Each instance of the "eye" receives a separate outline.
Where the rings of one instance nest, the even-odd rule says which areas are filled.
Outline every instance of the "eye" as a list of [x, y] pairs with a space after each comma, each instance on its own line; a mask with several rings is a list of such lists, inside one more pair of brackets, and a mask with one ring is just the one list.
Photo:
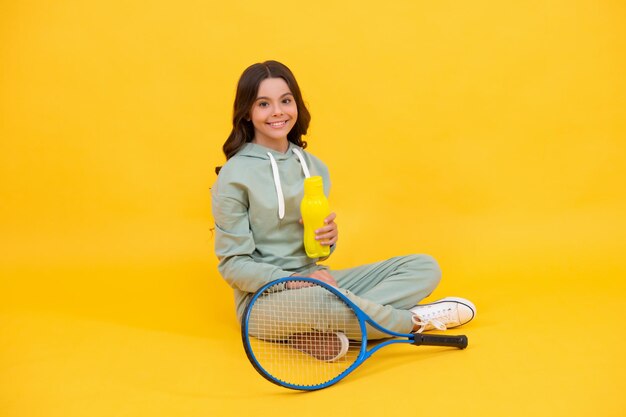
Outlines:
[[262, 101], [258, 103], [258, 106], [261, 107], [266, 107], [270, 104], [269, 103], [265, 101]]
[[292, 98], [286, 98], [282, 100], [283, 104], [289, 104], [293, 101]]

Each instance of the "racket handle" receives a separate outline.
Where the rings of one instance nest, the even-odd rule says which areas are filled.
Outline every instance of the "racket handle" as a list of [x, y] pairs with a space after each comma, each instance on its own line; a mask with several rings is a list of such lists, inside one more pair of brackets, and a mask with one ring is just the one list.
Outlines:
[[413, 344], [416, 345], [444, 346], [455, 347], [462, 349], [466, 348], [468, 344], [468, 340], [467, 336], [463, 335], [453, 335], [449, 336], [445, 335], [425, 335], [420, 333], [416, 333], [412, 336], [414, 336]]

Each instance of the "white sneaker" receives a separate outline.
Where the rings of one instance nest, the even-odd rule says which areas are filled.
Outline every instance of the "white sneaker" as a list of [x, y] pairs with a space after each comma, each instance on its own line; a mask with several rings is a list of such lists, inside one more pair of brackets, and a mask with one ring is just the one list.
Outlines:
[[424, 331], [433, 329], [444, 330], [462, 325], [472, 320], [476, 314], [476, 308], [470, 301], [462, 298], [452, 297], [447, 297], [431, 303], [418, 305], [409, 310], [413, 313], [412, 319], [414, 324], [420, 326], [416, 333], [420, 333]]
[[294, 348], [310, 355], [321, 361], [334, 362], [346, 355], [349, 348], [349, 340], [345, 334], [341, 332], [320, 332], [315, 331], [311, 332], [293, 334], [289, 339], [289, 344]]

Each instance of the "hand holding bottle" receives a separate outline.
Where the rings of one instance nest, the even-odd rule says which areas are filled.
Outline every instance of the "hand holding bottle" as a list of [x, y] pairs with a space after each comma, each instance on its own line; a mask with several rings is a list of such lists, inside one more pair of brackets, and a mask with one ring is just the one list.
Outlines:
[[316, 230], [316, 240], [320, 241], [321, 245], [330, 246], [336, 243], [338, 239], [338, 229], [337, 225], [334, 221], [337, 215], [333, 212], [328, 217], [324, 219], [325, 226]]
[[[327, 246], [331, 246], [335, 244], [338, 240], [338, 227], [334, 220], [335, 220], [337, 214], [333, 212], [329, 216], [324, 219], [324, 226], [316, 230], [315, 231], [315, 239], [320, 242], [321, 245]], [[303, 224], [302, 218], [298, 221]]]

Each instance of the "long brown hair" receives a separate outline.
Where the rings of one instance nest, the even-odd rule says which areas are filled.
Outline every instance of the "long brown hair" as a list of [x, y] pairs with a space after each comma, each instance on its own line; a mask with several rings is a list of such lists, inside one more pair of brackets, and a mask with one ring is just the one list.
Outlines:
[[[304, 103], [297, 81], [289, 68], [280, 62], [271, 60], [261, 63], [257, 63], [250, 66], [243, 72], [239, 80], [234, 103], [233, 120], [233, 128], [222, 148], [227, 160], [233, 156], [247, 143], [252, 141], [254, 137], [254, 128], [250, 118], [250, 113], [257, 96], [259, 87], [262, 81], [268, 78], [282, 78], [288, 85], [296, 103], [298, 112], [296, 123], [287, 135], [288, 140], [298, 146], [306, 149], [307, 143], [301, 139], [307, 132], [311, 117], [309, 112]], [[216, 167], [217, 174], [222, 167]]]

